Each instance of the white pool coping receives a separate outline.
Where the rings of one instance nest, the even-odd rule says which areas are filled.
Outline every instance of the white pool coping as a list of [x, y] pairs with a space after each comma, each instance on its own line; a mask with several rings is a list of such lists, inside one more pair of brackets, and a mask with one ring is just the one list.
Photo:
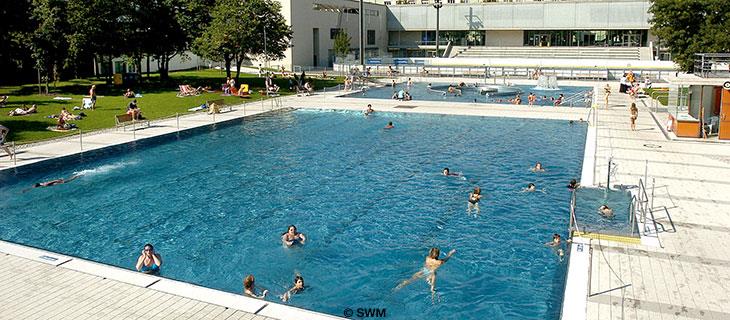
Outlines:
[[[162, 277], [143, 274], [130, 270], [57, 253], [12, 243], [0, 240], [0, 252], [76, 271], [94, 275], [130, 284], [247, 312], [278, 319], [344, 319], [335, 316], [271, 302], [260, 300]], [[352, 92], [341, 91], [330, 96], [325, 95], [307, 98], [285, 97], [285, 106], [274, 111], [284, 108], [309, 109], [363, 110], [362, 106], [370, 103], [379, 105], [376, 110], [390, 112], [499, 117], [553, 120], [581, 120], [588, 108], [551, 107], [547, 108], [498, 104], [451, 103], [445, 107], [442, 101], [392, 101], [380, 99], [346, 98], [336, 98], [334, 96]], [[587, 135], [581, 179], [581, 185], [592, 185], [595, 157], [596, 127], [589, 126]], [[587, 277], [587, 265], [584, 269], [578, 260], [579, 254], [573, 255], [573, 248], [569, 257], [570, 266], [566, 280], [566, 295], [563, 304], [563, 313], [565, 317], [569, 287], [571, 300], [576, 289], [580, 289], [580, 279], [573, 280], [582, 269]], [[89, 149], [100, 149], [170, 134], [177, 131], [162, 130], [143, 136], [97, 145]], [[245, 108], [242, 115], [237, 114], [221, 115], [218, 121], [199, 123], [183, 128], [187, 130], [216, 123], [240, 119], [257, 114], [246, 114]], [[37, 161], [30, 161], [21, 165], [3, 168], [0, 171], [13, 169], [21, 166], [82, 153], [78, 151], [64, 154]], [[585, 318], [586, 296], [584, 293], [582, 303], [578, 304], [583, 311], [583, 318]], [[403, 105], [418, 105], [418, 110], [395, 108]], [[581, 281], [585, 286], [587, 291], [587, 281]], [[75, 139], [71, 137], [61, 141]], [[191, 114], [188, 119], [196, 116]]]
[[131, 270], [74, 257], [0, 240], [0, 253], [27, 259], [49, 265], [92, 275], [136, 286], [167, 293], [183, 297], [250, 313], [284, 320], [295, 320], [306, 319], [327, 320], [344, 319], [335, 316], [253, 298], [196, 285], [180, 281], [142, 273]]

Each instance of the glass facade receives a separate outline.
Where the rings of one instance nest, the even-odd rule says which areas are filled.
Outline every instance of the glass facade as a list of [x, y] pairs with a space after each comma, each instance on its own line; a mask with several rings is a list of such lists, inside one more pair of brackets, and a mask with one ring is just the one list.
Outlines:
[[555, 46], [593, 46], [634, 47], [647, 46], [648, 30], [528, 30], [524, 32], [524, 46], [540, 46], [544, 47]]
[[[470, 31], [440, 31], [439, 34], [440, 42], [452, 41], [453, 45], [458, 46], [483, 46], [485, 43], [485, 30], [472, 30]], [[435, 44], [435, 39], [436, 35], [435, 31], [421, 31], [421, 40], [423, 44]]]

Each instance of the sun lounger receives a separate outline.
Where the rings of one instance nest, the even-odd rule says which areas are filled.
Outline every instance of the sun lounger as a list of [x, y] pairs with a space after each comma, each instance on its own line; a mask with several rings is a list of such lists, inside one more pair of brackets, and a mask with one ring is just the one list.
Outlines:
[[200, 95], [200, 93], [197, 89], [193, 88], [189, 85], [180, 85], [179, 87], [179, 91], [177, 95], [177, 97], [181, 97], [194, 96]]

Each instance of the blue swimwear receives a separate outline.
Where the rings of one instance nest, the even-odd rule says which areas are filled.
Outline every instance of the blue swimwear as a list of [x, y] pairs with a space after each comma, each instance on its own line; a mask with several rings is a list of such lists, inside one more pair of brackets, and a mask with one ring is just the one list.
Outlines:
[[426, 276], [430, 275], [433, 271], [430, 269], [426, 267], [423, 267], [421, 271], [422, 272], [424, 276]]
[[155, 273], [160, 271], [159, 265], [153, 264], [150, 266], [143, 265], [140, 270], [140, 272], [147, 273]]

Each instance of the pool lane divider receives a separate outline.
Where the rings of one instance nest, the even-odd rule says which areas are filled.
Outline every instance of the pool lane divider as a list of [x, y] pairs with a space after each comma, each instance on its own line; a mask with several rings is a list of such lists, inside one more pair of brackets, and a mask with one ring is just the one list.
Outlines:
[[48, 251], [6, 241], [0, 240], [0, 253], [14, 256], [53, 266], [58, 267], [136, 286], [170, 294], [232, 309], [278, 319], [290, 319], [295, 320], [304, 319], [325, 320], [344, 319], [335, 316], [290, 306], [248, 297], [241, 295], [200, 286], [185, 282], [142, 273], [131, 270]]

